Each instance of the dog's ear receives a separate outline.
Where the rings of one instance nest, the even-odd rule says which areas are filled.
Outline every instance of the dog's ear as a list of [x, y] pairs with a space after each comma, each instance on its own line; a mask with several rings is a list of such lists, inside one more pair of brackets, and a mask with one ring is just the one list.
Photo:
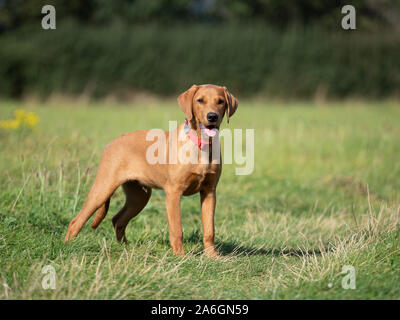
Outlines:
[[227, 119], [228, 124], [229, 122], [229, 118], [234, 114], [238, 107], [238, 100], [228, 91], [226, 87], [223, 87], [226, 101], [226, 105], [227, 109], [226, 111]]
[[177, 99], [179, 104], [181, 108], [185, 114], [187, 120], [190, 122], [193, 116], [193, 98], [199, 87], [200, 86], [194, 85], [192, 85], [192, 87], [180, 95]]

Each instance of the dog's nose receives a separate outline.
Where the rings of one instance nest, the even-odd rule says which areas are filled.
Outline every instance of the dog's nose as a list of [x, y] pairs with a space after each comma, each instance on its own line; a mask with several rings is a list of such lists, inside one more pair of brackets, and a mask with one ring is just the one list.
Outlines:
[[218, 114], [213, 112], [211, 112], [207, 114], [207, 120], [210, 122], [216, 122], [218, 119]]

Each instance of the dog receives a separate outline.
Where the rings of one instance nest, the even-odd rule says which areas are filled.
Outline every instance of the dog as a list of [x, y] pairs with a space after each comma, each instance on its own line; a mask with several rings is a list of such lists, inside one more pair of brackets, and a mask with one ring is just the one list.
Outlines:
[[[113, 217], [112, 222], [118, 242], [127, 242], [125, 231], [130, 220], [140, 213], [149, 201], [153, 188], [165, 190], [166, 206], [170, 243], [173, 253], [177, 255], [184, 255], [183, 238], [180, 209], [180, 202], [182, 197], [200, 192], [204, 250], [209, 257], [219, 257], [214, 245], [214, 215], [216, 203], [216, 189], [221, 173], [222, 165], [220, 149], [217, 161], [212, 160], [207, 163], [150, 163], [146, 157], [147, 151], [152, 142], [147, 139], [149, 130], [139, 130], [120, 136], [107, 145], [102, 155], [95, 180], [82, 209], [69, 224], [65, 241], [73, 239], [92, 215], [97, 211], [91, 227], [95, 230], [107, 214], [112, 194], [121, 184], [126, 197], [126, 202], [122, 209]], [[185, 115], [185, 121], [176, 128], [176, 132], [170, 131], [165, 132], [167, 144], [165, 151], [166, 158], [170, 160], [171, 152], [175, 152], [185, 145], [202, 155], [205, 151], [209, 153], [212, 147], [211, 138], [217, 134], [223, 118], [226, 113], [227, 123], [238, 108], [238, 101], [225, 87], [207, 84], [205, 85], [194, 85], [178, 97], [178, 103]], [[176, 150], [170, 152], [168, 137], [173, 134], [181, 138], [185, 141], [178, 141]], [[210, 137], [209, 142], [201, 138], [205, 133]]]

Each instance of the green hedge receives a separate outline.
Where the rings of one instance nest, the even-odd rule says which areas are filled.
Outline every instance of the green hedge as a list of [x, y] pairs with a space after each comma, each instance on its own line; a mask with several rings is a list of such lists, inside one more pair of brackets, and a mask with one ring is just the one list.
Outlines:
[[400, 37], [391, 35], [369, 35], [354, 31], [346, 31], [339, 29], [335, 34], [327, 34], [314, 29], [292, 30], [281, 32], [259, 26], [249, 26], [199, 25], [167, 27], [127, 27], [119, 26], [99, 28], [85, 27], [72, 23], [65, 23], [53, 31], [27, 30], [4, 34], [0, 38], [0, 96], [17, 97], [27, 92], [42, 95], [53, 93], [74, 94], [88, 92], [95, 97], [126, 90], [140, 90], [162, 95], [175, 95], [195, 83], [210, 83], [223, 84], [242, 96], [258, 95], [309, 98], [321, 89], [331, 97], [381, 97], [398, 95], [400, 87]]

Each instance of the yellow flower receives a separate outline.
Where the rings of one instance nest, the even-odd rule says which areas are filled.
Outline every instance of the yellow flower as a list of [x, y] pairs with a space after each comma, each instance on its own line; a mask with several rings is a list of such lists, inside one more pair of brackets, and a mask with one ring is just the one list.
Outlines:
[[0, 127], [6, 130], [10, 130], [17, 129], [19, 126], [21, 122], [20, 121], [16, 119], [11, 119], [13, 120], [6, 120], [0, 121]]
[[31, 112], [26, 115], [25, 120], [26, 125], [31, 128], [34, 128], [35, 126], [39, 121], [39, 117], [35, 114], [32, 112]]
[[25, 110], [21, 109], [18, 109], [14, 111], [14, 113], [15, 119], [21, 121], [21, 122], [24, 121], [24, 120], [26, 116]]
[[5, 120], [0, 121], [0, 128], [7, 130], [13, 130], [17, 129], [21, 126], [24, 126], [33, 129], [39, 121], [41, 119], [33, 112], [29, 112], [28, 114], [25, 110], [21, 109], [18, 109], [14, 111], [14, 113], [15, 119]]

